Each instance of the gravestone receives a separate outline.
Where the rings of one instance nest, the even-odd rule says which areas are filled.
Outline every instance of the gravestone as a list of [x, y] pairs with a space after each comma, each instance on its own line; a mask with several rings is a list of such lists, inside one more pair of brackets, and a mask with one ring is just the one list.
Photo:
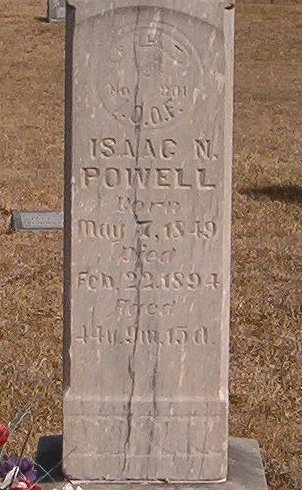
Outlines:
[[52, 231], [61, 230], [63, 229], [63, 213], [59, 212], [51, 211], [17, 211], [12, 211], [11, 224], [11, 230], [18, 232], [35, 232], [35, 233]]
[[54, 22], [63, 21], [65, 20], [66, 12], [66, 0], [47, 0], [47, 20], [50, 22]]
[[156, 481], [198, 483], [226, 481], [228, 464], [228, 360], [230, 259], [234, 9], [231, 2], [223, 0], [70, 0], [67, 5], [65, 228], [64, 428], [63, 453], [65, 474], [71, 479], [85, 481]]

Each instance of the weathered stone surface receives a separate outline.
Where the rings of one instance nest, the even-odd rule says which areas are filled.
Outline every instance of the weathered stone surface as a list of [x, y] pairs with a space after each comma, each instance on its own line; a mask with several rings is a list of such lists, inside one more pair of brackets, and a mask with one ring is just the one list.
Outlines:
[[[255, 440], [234, 438], [230, 438], [229, 443], [229, 455], [228, 482], [216, 484], [174, 485], [168, 485], [170, 490], [244, 490], [267, 490], [267, 486], [258, 444]], [[57, 457], [50, 459], [50, 455], [54, 455], [54, 445], [51, 441], [56, 437], [52, 436], [44, 439], [40, 449], [42, 454], [38, 455], [38, 461], [42, 467], [49, 471], [61, 460], [61, 452], [57, 453]], [[86, 483], [80, 482], [82, 490], [121, 490], [121, 485], [108, 484], [104, 483]], [[160, 490], [167, 489], [167, 484], [155, 484], [149, 485], [129, 484], [123, 485], [123, 490]], [[43, 490], [53, 490], [54, 486], [59, 489], [60, 485], [58, 479], [56, 484], [53, 483], [49, 484], [43, 482]], [[51, 474], [53, 478], [60, 475]], [[60, 443], [57, 448], [60, 449]]]
[[43, 212], [25, 211], [13, 211], [12, 214], [11, 224], [11, 228], [13, 231], [24, 232], [43, 232], [63, 229], [63, 213], [59, 212], [47, 211]]
[[64, 0], [47, 0], [47, 18], [49, 22], [63, 21], [65, 20], [66, 12], [66, 1]]
[[233, 32], [233, 8], [228, 0], [71, 0], [67, 9], [67, 40], [65, 255], [65, 385], [64, 408], [64, 468], [67, 475], [78, 480], [114, 480], [223, 481], [227, 476], [227, 403], [231, 178]]

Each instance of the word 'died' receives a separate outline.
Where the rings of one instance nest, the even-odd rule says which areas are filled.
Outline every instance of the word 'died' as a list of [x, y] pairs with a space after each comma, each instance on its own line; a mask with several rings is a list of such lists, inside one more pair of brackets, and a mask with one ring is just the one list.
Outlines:
[[[172, 262], [176, 255], [176, 249], [174, 248], [171, 250], [162, 251], [160, 252], [156, 250], [145, 250], [147, 246], [147, 243], [142, 243], [141, 246], [140, 257], [140, 261], [144, 263], [151, 263], [168, 264]], [[137, 251], [135, 247], [126, 247], [124, 246], [122, 250], [120, 258], [118, 263], [128, 263], [137, 261]]]
[[216, 189], [216, 184], [208, 181], [208, 171], [203, 168], [194, 169], [193, 173], [181, 168], [125, 168], [109, 167], [101, 169], [97, 167], [86, 167], [81, 169], [82, 179], [81, 177], [82, 188], [87, 188], [91, 187], [92, 183], [96, 181], [102, 186], [107, 189], [130, 189], [134, 188], [147, 189], [163, 189], [188, 190], [195, 189], [199, 191], [206, 190]]
[[114, 242], [121, 240], [125, 237], [125, 225], [123, 224], [102, 223], [98, 224], [93, 220], [79, 219], [79, 232], [80, 236], [88, 237], [93, 238], [100, 238], [108, 240]]
[[[90, 140], [90, 155], [92, 160], [99, 158], [109, 159], [113, 157], [126, 158], [132, 159], [143, 158], [162, 159], [169, 160], [177, 157], [177, 152], [178, 142], [171, 138], [158, 141], [160, 142], [150, 139], [145, 139], [140, 141], [138, 146], [136, 140], [126, 139], [119, 141], [114, 138], [104, 138], [100, 140], [95, 138]], [[200, 139], [202, 138], [193, 140], [192, 149], [192, 154], [189, 156], [197, 159], [204, 160], [217, 159], [217, 156], [212, 155], [212, 147], [210, 139]]]
[[85, 344], [96, 341], [99, 344], [106, 346], [118, 346], [136, 343], [137, 341], [139, 345], [152, 346], [174, 347], [190, 345], [201, 346], [206, 346], [209, 342], [209, 334], [207, 328], [201, 327], [194, 329], [189, 329], [188, 326], [178, 326], [170, 328], [166, 331], [160, 331], [153, 329], [143, 327], [138, 329], [134, 326], [130, 326], [126, 328], [116, 329], [109, 329], [99, 325], [94, 327], [92, 331], [85, 325], [83, 325], [81, 334], [75, 339]]

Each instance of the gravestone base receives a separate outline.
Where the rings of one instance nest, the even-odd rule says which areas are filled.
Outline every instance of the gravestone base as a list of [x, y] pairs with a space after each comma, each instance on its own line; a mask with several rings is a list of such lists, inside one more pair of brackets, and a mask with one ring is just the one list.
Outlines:
[[[220, 483], [198, 483], [194, 484], [182, 482], [177, 483], [161, 482], [148, 483], [144, 482], [94, 482], [71, 481], [75, 486], [79, 485], [84, 490], [162, 490], [168, 488], [172, 490], [187, 490], [191, 489], [210, 490], [268, 490], [263, 467], [259, 447], [257, 441], [249, 439], [230, 438], [229, 443], [229, 468], [228, 481]], [[61, 460], [62, 440], [59, 436], [42, 437], [39, 444], [37, 456], [37, 462], [47, 471], [56, 466], [56, 470], [52, 474], [52, 476], [57, 482], [42, 483], [43, 490], [61, 489], [64, 478], [58, 469], [58, 464]]]

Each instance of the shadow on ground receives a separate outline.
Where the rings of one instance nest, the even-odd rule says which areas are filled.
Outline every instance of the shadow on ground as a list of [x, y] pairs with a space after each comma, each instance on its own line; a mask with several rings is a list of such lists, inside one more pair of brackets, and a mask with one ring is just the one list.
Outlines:
[[267, 197], [274, 201], [280, 201], [294, 203], [302, 203], [302, 187], [295, 185], [273, 185], [256, 188], [246, 188], [239, 190], [240, 194], [244, 194], [256, 199], [263, 197]]
[[49, 23], [49, 21], [47, 17], [39, 16], [35, 16], [34, 18], [37, 22], [44, 23]]
[[62, 435], [57, 435], [53, 436], [45, 436], [40, 438], [38, 445], [35, 461], [37, 464], [38, 476], [38, 481], [44, 481], [44, 482], [56, 480], [57, 481], [63, 481], [64, 479], [62, 468], [62, 453], [63, 439]]

